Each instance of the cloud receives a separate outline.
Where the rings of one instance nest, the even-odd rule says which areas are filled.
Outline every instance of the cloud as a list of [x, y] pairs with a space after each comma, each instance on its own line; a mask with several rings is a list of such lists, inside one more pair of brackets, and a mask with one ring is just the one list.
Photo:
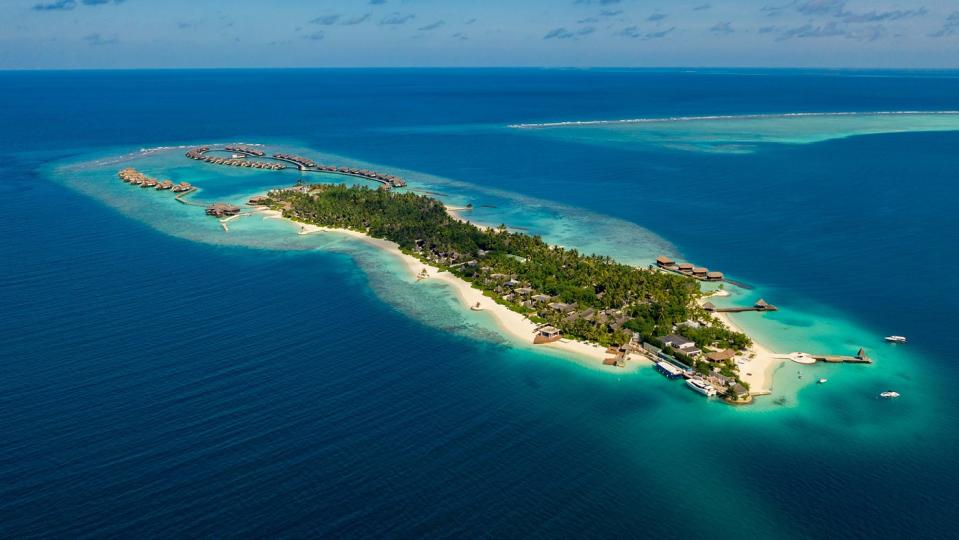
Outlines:
[[544, 40], [555, 39], [566, 39], [574, 37], [575, 34], [563, 27], [559, 27], [549, 31], [545, 34], [543, 38]]
[[415, 14], [402, 14], [395, 12], [387, 16], [382, 19], [379, 24], [382, 25], [402, 25], [415, 18]]
[[573, 4], [591, 4], [606, 5], [610, 5], [617, 4], [621, 2], [621, 0], [574, 0]]
[[587, 26], [580, 29], [576, 32], [576, 35], [581, 36], [585, 36], [591, 34], [595, 32], [595, 28], [591, 26]]
[[772, 25], [768, 25], [770, 26], [764, 26], [759, 28], [758, 31], [759, 34], [765, 34], [774, 33], [778, 31], [779, 31], [779, 27]]
[[675, 26], [668, 29], [655, 32], [651, 32], [647, 33], [643, 36], [643, 39], [660, 39], [665, 37], [674, 31], [676, 28]]
[[841, 14], [843, 22], [850, 23], [862, 23], [873, 22], [894, 21], [914, 17], [925, 16], [928, 12], [924, 6], [917, 9], [899, 10], [893, 10], [878, 12], [874, 10], [866, 13], [859, 13], [845, 12]]
[[711, 5], [707, 3], [692, 7], [693, 11], [702, 11], [707, 10], [711, 8]]
[[369, 4], [374, 5], [380, 5], [385, 4], [387, 0], [369, 0]]
[[418, 28], [419, 31], [429, 31], [437, 29], [445, 24], [445, 20], [439, 20], [435, 22]]
[[635, 39], [649, 40], [654, 39], [660, 39], [666, 37], [676, 29], [676, 27], [672, 27], [668, 29], [651, 32], [643, 32], [636, 26], [629, 26], [616, 33], [616, 35]]
[[[38, 11], [61, 11], [72, 10], [77, 7], [77, 0], [53, 0], [46, 2], [40, 2], [32, 6], [32, 9]], [[110, 4], [121, 4], [125, 0], [81, 0], [81, 3], [86, 6], [94, 6]]]
[[340, 24], [343, 25], [357, 25], [362, 23], [370, 19], [371, 15], [370, 12], [362, 15], [353, 17], [342, 21]]
[[51, 2], [35, 4], [32, 9], [38, 11], [72, 10], [76, 7], [76, 0], [56, 0]]
[[619, 9], [604, 9], [600, 11], [599, 15], [605, 17], [611, 17], [619, 15], [623, 13], [623, 11]]
[[814, 25], [808, 23], [804, 25], [784, 30], [776, 40], [781, 41], [796, 38], [823, 38], [830, 37], [845, 36], [847, 32], [834, 21], [830, 21], [824, 25]]
[[464, 41], [469, 39], [467, 35], [466, 35], [462, 33], [458, 32], [452, 35], [453, 38], [459, 40]]
[[728, 21], [724, 22], [718, 22], [709, 29], [710, 32], [717, 35], [728, 35], [734, 33], [735, 31], [732, 27], [731, 22]]
[[843, 13], [846, 4], [846, 0], [807, 0], [797, 5], [796, 10], [800, 13], [809, 16], [834, 15], [839, 15]]
[[883, 25], [873, 25], [857, 29], [851, 32], [847, 32], [846, 38], [864, 42], [874, 42], [888, 35], [890, 31]]
[[652, 14], [648, 16], [646, 20], [652, 22], [660, 21], [668, 17], [668, 15], [666, 14], [657, 12]]
[[465, 25], [470, 25], [474, 24], [477, 20], [476, 18], [473, 18], [468, 20], [463, 23]]
[[113, 44], [117, 43], [118, 41], [115, 37], [111, 38], [106, 38], [102, 37], [99, 33], [94, 33], [86, 35], [82, 39], [92, 46], [97, 46]]
[[944, 20], [942, 28], [941, 28], [935, 32], [928, 34], [930, 37], [939, 38], [959, 35], [959, 11], [954, 11]]
[[339, 14], [331, 14], [317, 17], [309, 21], [312, 24], [328, 26], [337, 23], [342, 16]]
[[577, 21], [578, 24], [597, 23], [600, 21], [597, 17], [586, 17], [588, 18], [581, 19]]
[[303, 38], [308, 40], [315, 41], [319, 41], [325, 39], [325, 34], [321, 31], [316, 31], [309, 34], [304, 35]]

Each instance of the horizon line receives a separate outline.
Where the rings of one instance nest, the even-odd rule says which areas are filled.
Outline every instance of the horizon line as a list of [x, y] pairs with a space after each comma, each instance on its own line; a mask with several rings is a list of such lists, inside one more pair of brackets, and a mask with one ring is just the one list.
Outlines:
[[615, 65], [603, 66], [558, 66], [524, 65], [515, 66], [479, 65], [458, 66], [450, 65], [424, 66], [411, 65], [407, 66], [356, 66], [215, 66], [193, 67], [13, 67], [0, 67], [0, 72], [9, 72], [126, 71], [227, 71], [280, 70], [290, 71], [325, 70], [479, 70], [628, 70], [636, 71], [669, 70], [730, 70], [811, 71], [815, 70], [838, 71], [911, 71], [915, 72], [932, 71], [959, 71], [959, 66], [947, 67], [908, 67], [902, 66], [880, 67], [830, 66], [776, 66], [754, 65], [732, 66], [619, 66]]

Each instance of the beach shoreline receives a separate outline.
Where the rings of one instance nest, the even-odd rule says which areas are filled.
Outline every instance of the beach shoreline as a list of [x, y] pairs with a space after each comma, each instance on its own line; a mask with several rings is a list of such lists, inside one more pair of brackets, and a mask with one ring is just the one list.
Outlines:
[[[298, 234], [303, 235], [324, 232], [344, 235], [380, 249], [394, 256], [403, 263], [409, 278], [414, 282], [424, 279], [430, 279], [444, 283], [454, 291], [462, 306], [468, 310], [487, 314], [501, 331], [510, 339], [530, 348], [561, 353], [600, 367], [605, 367], [602, 362], [606, 357], [606, 349], [601, 346], [564, 338], [554, 342], [536, 345], [532, 344], [538, 326], [523, 315], [499, 304], [466, 281], [434, 266], [425, 263], [401, 251], [396, 243], [383, 239], [374, 238], [360, 232], [347, 229], [328, 228], [301, 222], [283, 216], [281, 212], [267, 207], [257, 207], [257, 211], [268, 219], [279, 219], [287, 221], [299, 228]], [[630, 355], [626, 370], [631, 370], [648, 361], [644, 355]], [[474, 309], [477, 304], [481, 305], [479, 310]], [[615, 368], [621, 372], [623, 368]]]
[[[554, 342], [536, 345], [533, 342], [538, 326], [523, 315], [496, 302], [466, 281], [435, 266], [425, 263], [402, 251], [396, 243], [384, 239], [374, 238], [358, 231], [325, 227], [297, 221], [284, 216], [280, 211], [264, 206], [257, 206], [256, 211], [267, 219], [285, 220], [299, 229], [298, 234], [330, 233], [343, 235], [375, 247], [396, 257], [406, 270], [408, 278], [414, 282], [429, 279], [441, 282], [451, 288], [464, 309], [485, 313], [510, 341], [531, 349], [548, 350], [595, 367], [605, 368], [606, 349], [602, 346], [564, 338]], [[775, 371], [789, 359], [788, 355], [773, 352], [750, 336], [752, 343], [743, 356], [744, 364], [739, 366], [740, 378], [749, 385], [751, 396], [772, 394]], [[648, 357], [642, 354], [631, 354], [624, 371], [633, 371], [640, 366], [653, 363]], [[713, 313], [714, 317], [730, 330], [742, 332], [741, 328], [725, 313]], [[701, 302], [713, 296], [727, 296], [728, 292], [715, 291], [702, 297]], [[453, 210], [447, 209], [447, 213], [456, 220], [467, 221]]]
[[[746, 364], [739, 367], [740, 378], [749, 385], [751, 395], [767, 395], [772, 393], [774, 375], [777, 369], [789, 359], [786, 355], [773, 352], [762, 344], [757, 342], [753, 336], [749, 336], [753, 343], [746, 349], [745, 360]], [[732, 331], [743, 332], [742, 328], [735, 324], [727, 313], [713, 313], [712, 315], [724, 326]], [[709, 297], [724, 296], [729, 296], [727, 291], [715, 291], [711, 294], [704, 295], [699, 302], [705, 302]]]

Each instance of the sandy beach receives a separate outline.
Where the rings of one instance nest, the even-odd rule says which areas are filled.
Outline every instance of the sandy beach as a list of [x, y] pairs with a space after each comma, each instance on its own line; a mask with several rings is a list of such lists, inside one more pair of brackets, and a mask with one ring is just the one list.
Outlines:
[[[291, 220], [282, 216], [281, 212], [263, 207], [258, 207], [259, 212], [267, 218], [274, 219], [282, 219], [290, 222], [300, 229], [298, 234], [330, 233], [342, 234], [377, 247], [393, 255], [403, 262], [411, 281], [426, 279], [441, 281], [454, 290], [464, 309], [473, 311], [478, 315], [489, 316], [507, 336], [525, 346], [534, 347], [532, 343], [537, 325], [519, 313], [515, 312], [485, 296], [480, 290], [473, 288], [468, 282], [434, 266], [426, 264], [400, 250], [397, 244], [387, 240], [374, 238], [357, 231], [327, 228]], [[604, 347], [568, 339], [562, 339], [556, 342], [534, 346], [538, 350], [550, 350], [585, 361], [589, 364], [602, 366], [602, 362], [606, 356]], [[647, 361], [644, 356], [633, 354], [627, 364], [627, 370]], [[473, 310], [478, 303], [480, 310]]]
[[[744, 357], [745, 364], [739, 366], [740, 378], [748, 384], [752, 395], [764, 395], [772, 392], [773, 376], [777, 368], [788, 359], [787, 355], [774, 353], [752, 338], [752, 345], [748, 348]], [[742, 332], [741, 328], [736, 325], [726, 313], [712, 313], [724, 326], [734, 331]], [[728, 291], [717, 291], [710, 295], [704, 296], [700, 301], [705, 302], [709, 297], [728, 296]]]
[[[464, 308], [492, 318], [505, 335], [522, 345], [532, 347], [537, 325], [521, 314], [495, 302], [464, 280], [402, 252], [396, 244], [387, 240], [374, 238], [353, 230], [327, 228], [299, 222], [283, 217], [281, 212], [264, 207], [257, 207], [257, 211], [267, 218], [285, 220], [299, 228], [298, 234], [331, 233], [344, 235], [377, 247], [397, 257], [408, 271], [408, 276], [413, 282], [424, 279], [440, 281], [452, 288]], [[741, 379], [748, 383], [751, 395], [765, 395], [771, 393], [774, 373], [779, 366], [790, 359], [789, 355], [775, 353], [754, 340], [743, 356], [739, 366]], [[574, 340], [562, 339], [556, 342], [535, 346], [538, 350], [547, 349], [589, 364], [601, 366], [606, 355], [604, 347]], [[713, 313], [715, 317], [724, 325], [734, 331], [742, 331], [726, 313]], [[644, 355], [631, 354], [626, 370], [633, 369], [649, 361]], [[729, 295], [726, 291], [719, 290], [710, 295], [704, 296], [701, 301], [711, 297]], [[447, 212], [456, 219], [465, 220], [455, 209], [448, 208]]]

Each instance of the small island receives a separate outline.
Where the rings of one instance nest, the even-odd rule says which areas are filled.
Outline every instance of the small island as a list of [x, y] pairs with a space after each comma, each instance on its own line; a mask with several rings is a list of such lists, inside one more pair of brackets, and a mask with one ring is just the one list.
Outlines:
[[[753, 345], [746, 335], [731, 328], [700, 305], [703, 295], [697, 280], [683, 275], [619, 263], [605, 256], [583, 254], [577, 251], [547, 244], [540, 237], [508, 230], [506, 226], [482, 227], [452, 216], [440, 200], [423, 195], [357, 186], [318, 184], [273, 190], [256, 202], [281, 213], [286, 218], [313, 226], [351, 231], [395, 243], [403, 253], [465, 281], [491, 301], [523, 316], [536, 325], [536, 342], [552, 342], [562, 338], [600, 345], [614, 357], [607, 363], [620, 366], [626, 351], [640, 351], [653, 358], [671, 361], [689, 376], [694, 376], [730, 402], [744, 402], [749, 400], [749, 386], [741, 377], [732, 356]], [[472, 309], [480, 309], [480, 303], [470, 303]]]

